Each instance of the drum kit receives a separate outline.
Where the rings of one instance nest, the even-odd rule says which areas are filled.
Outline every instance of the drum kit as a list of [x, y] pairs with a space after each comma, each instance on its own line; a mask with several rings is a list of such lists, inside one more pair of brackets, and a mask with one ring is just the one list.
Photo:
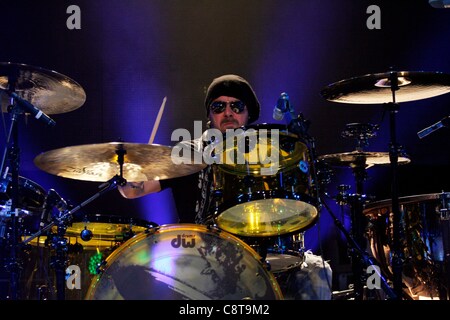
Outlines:
[[[100, 191], [79, 205], [71, 206], [53, 189], [46, 191], [36, 183], [19, 175], [19, 162], [17, 121], [23, 114], [31, 114], [48, 126], [56, 125], [49, 115], [72, 111], [82, 106], [86, 98], [85, 92], [77, 82], [56, 72], [24, 64], [0, 63], [0, 87], [2, 111], [11, 114], [11, 126], [1, 167], [0, 247], [2, 255], [2, 265], [10, 277], [9, 299], [44, 299], [52, 296], [55, 286], [57, 300], [75, 299], [66, 289], [67, 268], [69, 264], [81, 266], [81, 274], [94, 273], [90, 277], [84, 278], [82, 294], [77, 299], [284, 299], [277, 279], [287, 275], [282, 272], [269, 272], [264, 259], [286, 257], [297, 266], [302, 264], [297, 258], [302, 245], [287, 244], [293, 255], [268, 255], [267, 242], [271, 248], [279, 237], [302, 243], [300, 235], [317, 221], [321, 204], [321, 179], [317, 166], [324, 164], [334, 167], [351, 167], [356, 177], [357, 195], [349, 201], [352, 208], [352, 231], [347, 237], [354, 246], [353, 271], [362, 278], [363, 268], [377, 258], [385, 273], [381, 277], [390, 298], [399, 298], [398, 278], [401, 286], [406, 278], [420, 281], [423, 288], [435, 283], [434, 272], [448, 271], [448, 231], [440, 231], [441, 246], [435, 244], [436, 218], [430, 220], [435, 224], [425, 229], [420, 223], [414, 226], [417, 235], [413, 247], [404, 246], [404, 215], [418, 221], [434, 207], [439, 207], [440, 218], [436, 224], [448, 218], [448, 194], [417, 199], [399, 199], [395, 179], [397, 165], [409, 163], [409, 158], [398, 147], [395, 134], [395, 115], [399, 109], [398, 103], [433, 97], [450, 91], [450, 77], [440, 73], [412, 72], [392, 72], [362, 76], [338, 82], [324, 88], [322, 95], [326, 100], [343, 103], [385, 104], [391, 115], [391, 148], [389, 153], [364, 151], [368, 138], [373, 137], [376, 126], [350, 123], [344, 134], [359, 141], [355, 151], [316, 157], [313, 138], [306, 133], [302, 116], [292, 119], [288, 126], [263, 124], [245, 127], [244, 136], [279, 154], [276, 171], [269, 175], [262, 173], [268, 163], [221, 164], [213, 165], [214, 185], [214, 212], [208, 225], [164, 225], [120, 217], [93, 215], [80, 215], [78, 211], [105, 193], [129, 182], [169, 179], [199, 172], [207, 166], [203, 163], [193, 163], [190, 158], [175, 166], [171, 159], [173, 148], [164, 145], [117, 142], [72, 146], [44, 152], [35, 157], [34, 164], [45, 172], [65, 178], [101, 183]], [[366, 168], [389, 164], [393, 170], [392, 200], [365, 206], [363, 184]], [[363, 217], [368, 217], [374, 226], [370, 243], [373, 253], [369, 259], [365, 253]], [[45, 284], [30, 277], [26, 287], [20, 284], [22, 275], [40, 272], [43, 265], [52, 266], [54, 273], [46, 272]], [[402, 271], [402, 259], [389, 259], [390, 253], [395, 258], [410, 254], [413, 248], [415, 253], [407, 273]], [[30, 246], [39, 249], [39, 257], [27, 258], [24, 269], [22, 252]], [[238, 153], [236, 143], [223, 146], [223, 154]], [[272, 144], [274, 137], [261, 135], [268, 129], [277, 129], [277, 144]], [[426, 213], [416, 208], [415, 203], [432, 201]], [[40, 217], [39, 226], [28, 226], [28, 217]], [[392, 217], [392, 224], [378, 228], [387, 216]], [[363, 284], [354, 287], [358, 297]], [[419, 270], [423, 263], [431, 269]], [[39, 293], [31, 293], [38, 286]], [[388, 281], [393, 281], [393, 292]]]
[[[428, 289], [420, 291], [427, 297], [446, 300], [450, 298], [449, 288], [450, 266], [449, 261], [432, 260], [430, 244], [423, 238], [421, 256], [417, 252], [411, 239], [411, 224], [414, 218], [418, 221], [426, 221], [430, 215], [446, 212], [449, 206], [447, 193], [441, 193], [441, 205], [436, 207], [434, 211], [422, 211], [412, 215], [404, 205], [398, 194], [398, 165], [410, 163], [398, 144], [396, 134], [396, 116], [400, 109], [399, 102], [409, 102], [429, 98], [450, 92], [450, 75], [439, 72], [424, 72], [390, 71], [385, 73], [369, 74], [340, 81], [325, 87], [320, 94], [329, 101], [340, 103], [383, 105], [390, 116], [390, 153], [364, 152], [361, 148], [367, 144], [367, 139], [373, 135], [373, 130], [368, 130], [367, 126], [350, 125], [342, 136], [355, 137], [360, 141], [355, 152], [322, 156], [320, 159], [332, 165], [350, 167], [354, 172], [357, 192], [349, 201], [351, 206], [352, 234], [346, 235], [352, 247], [352, 270], [354, 274], [354, 289], [355, 299], [360, 300], [364, 298], [364, 287], [367, 280], [362, 271], [370, 265], [384, 266], [381, 272], [377, 274], [387, 296], [392, 299], [414, 299], [419, 297], [410, 285], [405, 286], [409, 289], [403, 290], [409, 276]], [[375, 218], [381, 220], [386, 219], [390, 222], [384, 225], [388, 229], [382, 230], [372, 227], [367, 237], [371, 245], [373, 255], [369, 257], [365, 251], [366, 241], [364, 237], [367, 228], [366, 217], [371, 217], [370, 224], [379, 225], [370, 213], [374, 211], [371, 207], [378, 207], [377, 203], [367, 204], [367, 198], [363, 191], [363, 183], [365, 179], [365, 170], [374, 165], [389, 165], [391, 169], [391, 199], [387, 200], [390, 208]], [[418, 261], [434, 265], [439, 264], [441, 273], [433, 273], [434, 280], [444, 284], [439, 287], [429, 288], [433, 285], [429, 278], [420, 277]], [[448, 217], [441, 218], [440, 235], [448, 226]], [[415, 232], [416, 237], [430, 237], [429, 241], [437, 241], [437, 239], [423, 232]], [[373, 245], [378, 239], [385, 246], [384, 255], [380, 254], [381, 248]], [[449, 256], [450, 251], [441, 247], [442, 256]], [[442, 242], [447, 242], [449, 234], [447, 233]], [[392, 283], [392, 289], [387, 280]]]

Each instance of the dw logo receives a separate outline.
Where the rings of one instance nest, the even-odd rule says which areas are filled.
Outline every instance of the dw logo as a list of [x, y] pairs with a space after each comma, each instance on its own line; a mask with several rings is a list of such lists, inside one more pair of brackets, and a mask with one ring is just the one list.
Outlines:
[[77, 265], [70, 265], [66, 270], [67, 279], [66, 280], [66, 285], [69, 290], [77, 289], [81, 289], [81, 271], [79, 266]]
[[[178, 248], [181, 246], [184, 248], [194, 248], [195, 246], [195, 236], [183, 235], [183, 239], [181, 236], [182, 235], [177, 235], [177, 238], [172, 239], [171, 244], [174, 248]], [[193, 237], [191, 241], [188, 240], [189, 237]]]

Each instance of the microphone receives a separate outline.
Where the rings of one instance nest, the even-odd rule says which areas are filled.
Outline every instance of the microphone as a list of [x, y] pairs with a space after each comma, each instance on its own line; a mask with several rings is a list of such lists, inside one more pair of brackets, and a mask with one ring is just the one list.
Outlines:
[[67, 203], [54, 189], [50, 189], [47, 193], [44, 203], [43, 210], [41, 215], [40, 224], [39, 223], [41, 230], [45, 225], [45, 224], [49, 222], [50, 218], [50, 214], [53, 208], [57, 208], [60, 212], [65, 211], [67, 208]]
[[305, 120], [302, 113], [296, 115], [293, 107], [290, 102], [290, 99], [287, 93], [282, 92], [273, 111], [273, 118], [276, 120], [282, 120], [286, 114], [287, 118], [286, 121], [288, 125], [288, 129], [300, 136], [305, 136], [310, 124], [309, 120]]
[[446, 116], [441, 120], [430, 126], [426, 128], [425, 128], [417, 133], [418, 137], [421, 139], [435, 131], [443, 127], [449, 127], [450, 125], [450, 116]]
[[10, 96], [14, 98], [17, 104], [30, 113], [37, 119], [42, 121], [49, 126], [55, 126], [56, 122], [38, 108], [34, 106], [34, 105], [18, 96], [15, 92], [8, 92]]
[[273, 119], [277, 120], [279, 121], [283, 119], [285, 114], [286, 113], [290, 111], [290, 102], [289, 97], [287, 93], [283, 92], [281, 94], [273, 111]]
[[53, 208], [53, 205], [51, 199], [51, 194], [53, 189], [50, 189], [47, 193], [44, 203], [43, 210], [41, 216], [39, 225], [40, 229], [44, 228], [44, 226], [48, 223], [50, 216], [50, 214]]
[[68, 203], [54, 190], [52, 189], [50, 190], [53, 190], [52, 193], [55, 202], [54, 205], [58, 211], [63, 212], [67, 210], [68, 208]]

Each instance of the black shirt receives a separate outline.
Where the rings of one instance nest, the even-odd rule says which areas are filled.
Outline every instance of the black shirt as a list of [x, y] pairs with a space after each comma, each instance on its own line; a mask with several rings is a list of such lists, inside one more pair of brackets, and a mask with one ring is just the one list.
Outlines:
[[212, 180], [212, 173], [211, 166], [207, 166], [206, 168], [198, 172], [188, 175], [180, 177], [163, 180], [160, 181], [162, 190], [169, 188], [171, 188], [180, 223], [192, 223], [205, 224], [208, 217], [212, 211], [211, 203], [211, 192], [213, 191]]

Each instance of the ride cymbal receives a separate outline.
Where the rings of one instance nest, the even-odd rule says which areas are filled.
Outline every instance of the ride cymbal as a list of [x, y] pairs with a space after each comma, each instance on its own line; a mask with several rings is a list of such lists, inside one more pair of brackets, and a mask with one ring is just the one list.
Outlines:
[[[199, 171], [206, 167], [206, 164], [198, 164], [198, 161], [193, 161], [194, 156], [180, 156], [178, 152], [171, 147], [160, 145], [117, 142], [74, 146], [52, 150], [38, 155], [34, 160], [35, 165], [44, 171], [61, 177], [79, 180], [105, 182], [120, 174], [119, 156], [118, 151], [124, 152], [123, 165], [123, 178], [129, 182], [155, 180], [160, 180], [188, 175]], [[176, 164], [171, 160], [175, 159], [184, 161], [184, 163]], [[174, 158], [171, 157], [174, 152]]]
[[[84, 89], [76, 82], [70, 78], [54, 71], [24, 64], [17, 64], [9, 62], [0, 62], [0, 89], [7, 91], [13, 91], [21, 98], [27, 101], [38, 108], [43, 112], [47, 114], [55, 114], [64, 113], [75, 110], [83, 105], [86, 99], [86, 95]], [[9, 104], [9, 99], [7, 94], [2, 94], [1, 101], [2, 112], [7, 112], [7, 108]]]
[[[352, 151], [352, 152], [333, 154], [319, 156], [318, 159], [332, 166], [345, 167], [349, 167], [353, 168], [358, 166], [362, 166], [368, 168], [375, 165], [386, 165], [390, 164], [390, 160], [389, 153], [385, 152], [374, 152]], [[399, 155], [398, 160], [398, 164], [406, 164], [410, 163], [410, 159], [405, 155]]]
[[357, 104], [379, 104], [393, 102], [393, 96], [392, 89], [396, 84], [395, 97], [396, 103], [425, 99], [450, 92], [450, 75], [439, 72], [428, 72], [418, 71], [414, 72], [404, 71], [391, 71], [391, 72], [371, 74], [339, 81], [327, 86], [321, 91], [321, 95], [326, 99], [333, 102]]

